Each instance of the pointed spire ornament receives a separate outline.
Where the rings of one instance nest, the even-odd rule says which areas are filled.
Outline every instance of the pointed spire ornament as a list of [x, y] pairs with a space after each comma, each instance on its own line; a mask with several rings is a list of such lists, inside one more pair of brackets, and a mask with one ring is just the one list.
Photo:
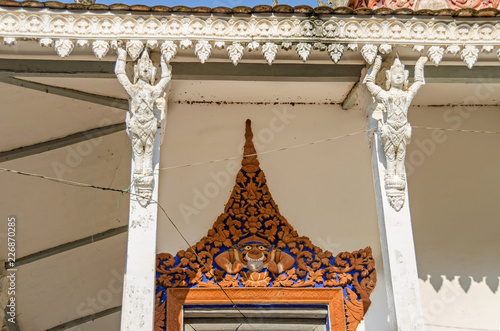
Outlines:
[[355, 330], [371, 303], [369, 296], [376, 285], [376, 273], [371, 248], [367, 248], [351, 253], [341, 253], [336, 256], [316, 246], [306, 237], [300, 236], [281, 213], [270, 192], [264, 172], [261, 168], [253, 141], [251, 121], [247, 119], [245, 127], [245, 142], [241, 167], [236, 177], [234, 188], [223, 212], [201, 240], [193, 246], [179, 252], [174, 256], [167, 253], [157, 254], [157, 293], [162, 293], [156, 303], [156, 312], [157, 330], [164, 330], [164, 321], [172, 321], [165, 316], [168, 312], [163, 305], [166, 299], [163, 293], [168, 293], [167, 288], [235, 288], [246, 287], [250, 292], [252, 288], [337, 288], [343, 290], [344, 302], [338, 307], [347, 318], [342, 330]]

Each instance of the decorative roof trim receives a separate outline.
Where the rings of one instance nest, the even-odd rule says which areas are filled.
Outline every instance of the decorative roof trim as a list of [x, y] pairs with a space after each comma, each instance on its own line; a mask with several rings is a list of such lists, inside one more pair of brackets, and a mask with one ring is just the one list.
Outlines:
[[294, 7], [284, 4], [274, 6], [260, 5], [253, 7], [244, 6], [228, 7], [217, 7], [211, 8], [202, 6], [198, 7], [177, 6], [171, 7], [160, 5], [153, 6], [141, 5], [127, 5], [119, 3], [110, 5], [98, 4], [63, 3], [56, 1], [22, 1], [4, 0], [0, 2], [0, 7], [13, 8], [43, 8], [61, 10], [65, 9], [76, 12], [85, 11], [102, 12], [107, 11], [141, 13], [147, 12], [160, 13], [167, 13], [171, 12], [196, 14], [201, 13], [249, 14], [256, 13], [289, 13], [311, 15], [331, 14], [336, 15], [397, 15], [428, 16], [454, 16], [465, 17], [486, 16], [490, 17], [499, 15], [498, 4], [499, 0], [492, 0], [495, 4], [481, 2], [469, 7], [470, 0], [465, 5], [459, 3], [455, 0], [442, 0], [448, 3], [441, 8], [433, 10], [424, 5], [413, 3], [409, 0], [400, 4], [394, 0], [358, 0], [355, 8], [342, 6], [328, 6], [332, 0], [327, 0], [324, 4], [314, 8], [307, 5], [299, 5]]
[[[0, 8], [0, 35], [6, 45], [14, 45], [17, 40], [37, 40], [41, 46], [53, 47], [61, 57], [69, 56], [75, 45], [81, 47], [91, 46], [98, 59], [102, 59], [117, 41], [141, 40], [151, 49], [165, 45], [173, 49], [194, 47], [193, 55], [197, 55], [201, 61], [207, 61], [210, 51], [200, 52], [200, 47], [206, 49], [227, 47], [229, 57], [236, 66], [246, 51], [255, 50], [262, 46], [263, 57], [271, 64], [277, 51], [277, 44], [287, 51], [294, 46], [299, 57], [306, 62], [312, 50], [327, 51], [335, 64], [339, 61], [344, 51], [360, 51], [369, 64], [378, 50], [383, 54], [396, 46], [411, 46], [418, 52], [429, 51], [437, 47], [455, 55], [477, 50], [492, 52], [494, 48], [500, 45], [500, 23], [482, 20], [468, 21], [430, 17], [417, 19], [413, 17], [348, 17], [324, 15], [319, 17], [288, 15], [279, 16], [271, 14], [267, 16], [214, 15], [199, 16], [176, 13], [157, 15], [153, 13], [135, 14], [106, 12], [102, 13], [58, 11], [43, 9], [12, 9]], [[196, 48], [199, 42], [205, 44]]]
[[499, 8], [500, 0], [486, 0], [488, 1], [480, 0], [423, 0], [419, 1], [409, 0], [351, 0], [348, 4], [354, 8], [361, 8], [366, 7], [374, 9], [379, 8], [389, 8], [394, 9], [407, 8], [412, 10], [431, 9], [453, 9], [451, 10], [470, 9]]

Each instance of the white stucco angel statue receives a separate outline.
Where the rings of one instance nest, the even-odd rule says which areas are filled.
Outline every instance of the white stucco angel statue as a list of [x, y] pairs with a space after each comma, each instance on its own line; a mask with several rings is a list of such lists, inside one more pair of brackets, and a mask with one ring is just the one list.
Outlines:
[[393, 65], [386, 72], [386, 87], [385, 89], [375, 83], [376, 77], [382, 65], [382, 57], [379, 55], [365, 77], [364, 81], [369, 91], [376, 101], [382, 104], [385, 112], [384, 120], [380, 129], [386, 162], [386, 169], [385, 180], [387, 193], [395, 210], [400, 210], [404, 202], [404, 192], [406, 185], [405, 159], [407, 147], [411, 139], [412, 129], [408, 119], [408, 110], [412, 101], [421, 87], [425, 84], [424, 75], [424, 66], [428, 59], [427, 57], [421, 57], [417, 62], [415, 66], [415, 76], [414, 83], [409, 87], [409, 73], [398, 58], [395, 59]]
[[155, 84], [156, 69], [151, 60], [148, 51], [145, 49], [135, 65], [133, 83], [129, 79], [125, 71], [127, 52], [122, 45], [118, 45], [117, 50], [118, 56], [115, 68], [115, 73], [119, 81], [126, 91], [129, 97], [129, 111], [126, 116], [126, 128], [132, 144], [134, 163], [134, 179], [139, 195], [139, 201], [143, 206], [148, 204], [150, 199], [153, 185], [153, 148], [158, 127], [164, 128], [166, 101], [163, 95], [166, 88], [171, 79], [171, 69], [161, 55], [161, 79]]

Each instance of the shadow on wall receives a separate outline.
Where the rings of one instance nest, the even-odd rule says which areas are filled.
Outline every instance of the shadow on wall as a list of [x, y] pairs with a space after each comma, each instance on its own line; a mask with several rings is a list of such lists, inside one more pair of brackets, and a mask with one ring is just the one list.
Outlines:
[[[430, 282], [437, 292], [443, 285], [444, 279], [451, 281], [457, 277], [461, 288], [467, 293], [473, 284], [484, 282], [493, 293], [497, 294], [499, 290], [500, 265], [499, 261], [500, 245], [498, 238], [500, 231], [500, 223], [497, 218], [500, 213], [499, 195], [500, 177], [497, 173], [500, 162], [500, 157], [491, 152], [499, 141], [490, 136], [477, 134], [473, 136], [468, 135], [450, 134], [439, 150], [426, 160], [409, 179], [413, 227], [419, 275], [420, 279]], [[484, 121], [493, 120], [483, 110]]]
[[[498, 218], [500, 214], [499, 194], [500, 180], [499, 172], [500, 156], [492, 150], [498, 150], [498, 139], [495, 135], [449, 132], [445, 140], [428, 156], [408, 179], [412, 213], [412, 218], [419, 275], [420, 279], [431, 283], [437, 292], [442, 287], [445, 279], [451, 281], [457, 278], [461, 288], [467, 293], [474, 283], [485, 283], [494, 294], [499, 293], [500, 265], [499, 261], [500, 243], [498, 236], [500, 229]], [[500, 117], [497, 109], [485, 107], [469, 118], [463, 126], [468, 129], [500, 131], [500, 127], [497, 123]], [[420, 110], [415, 122], [423, 123], [426, 118], [435, 125], [446, 127], [444, 123], [439, 123], [440, 111]], [[432, 132], [425, 132], [421, 130], [415, 134], [416, 145], [412, 146], [414, 150], [418, 148], [418, 141], [425, 141], [431, 138]]]
[[419, 278], [424, 281], [428, 282], [432, 285], [436, 292], [440, 291], [444, 283], [445, 279], [451, 282], [458, 277], [458, 282], [463, 291], [466, 293], [469, 291], [473, 282], [479, 284], [484, 282], [488, 287], [494, 294], [498, 293], [499, 289], [500, 281], [500, 275], [498, 272], [486, 273], [486, 275], [484, 271], [478, 271], [474, 274], [470, 275], [458, 275], [448, 272], [444, 274], [435, 273], [435, 269], [432, 274], [426, 273], [425, 268], [419, 267]]
[[[500, 184], [500, 180], [494, 168], [500, 166], [499, 158], [480, 148], [481, 143], [474, 146], [479, 152], [467, 148], [467, 141], [460, 139], [455, 139], [453, 146], [450, 138], [450, 146], [446, 146], [430, 163], [437, 162], [426, 171], [423, 167], [413, 175], [418, 179], [411, 182], [410, 193], [412, 200], [412, 214], [419, 278], [431, 284], [436, 291], [440, 290], [445, 280], [452, 281], [458, 277], [458, 283], [466, 294], [473, 284], [485, 283], [492, 293], [498, 294], [500, 290], [500, 265], [499, 261], [500, 245], [498, 238], [500, 231], [500, 223], [497, 218], [500, 213], [498, 188]], [[464, 155], [460, 157], [455, 157], [460, 153]], [[481, 160], [480, 164], [473, 160]]]
[[[484, 282], [492, 293], [499, 294], [500, 265], [499, 261], [500, 245], [498, 238], [500, 231], [500, 210], [499, 197], [500, 177], [497, 172], [500, 167], [500, 156], [498, 152], [498, 134], [491, 134], [500, 131], [500, 115], [497, 96], [500, 92], [500, 85], [493, 83], [490, 77], [484, 77], [484, 83], [468, 85], [464, 87], [459, 84], [452, 86], [457, 90], [449, 94], [450, 99], [444, 100], [445, 96], [437, 92], [443, 87], [438, 84], [428, 84], [419, 95], [422, 99], [414, 101], [421, 102], [426, 98], [432, 103], [439, 100], [453, 104], [440, 107], [430, 107], [422, 105], [411, 109], [409, 116], [414, 129], [411, 143], [408, 148], [406, 163], [412, 219], [419, 275], [420, 279], [430, 283], [437, 292], [447, 282], [455, 279], [466, 294], [475, 284]], [[424, 129], [426, 126], [440, 129]]]

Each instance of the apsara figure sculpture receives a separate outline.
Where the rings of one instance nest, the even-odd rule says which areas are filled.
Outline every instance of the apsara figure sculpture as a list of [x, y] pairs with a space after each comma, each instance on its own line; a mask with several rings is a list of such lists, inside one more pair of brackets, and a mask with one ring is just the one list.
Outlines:
[[427, 57], [421, 57], [417, 62], [415, 68], [415, 82], [408, 88], [409, 81], [408, 79], [409, 73], [398, 58], [394, 59], [394, 63], [386, 73], [386, 90], [375, 83], [376, 76], [380, 69], [382, 64], [382, 57], [378, 55], [373, 65], [368, 72], [364, 81], [370, 93], [377, 102], [382, 103], [385, 114], [383, 123], [380, 129], [386, 162], [385, 186], [387, 195], [391, 206], [397, 211], [401, 210], [404, 203], [406, 184], [405, 160], [407, 145], [410, 143], [412, 131], [411, 125], [408, 121], [408, 110], [413, 99], [416, 95], [419, 89], [425, 84], [424, 75], [424, 66], [428, 59]]
[[134, 75], [133, 84], [129, 79], [125, 70], [126, 64], [127, 50], [120, 45], [117, 48], [118, 57], [115, 68], [115, 74], [129, 96], [129, 111], [126, 116], [126, 123], [127, 133], [131, 140], [134, 160], [133, 181], [139, 203], [144, 207], [149, 204], [153, 189], [153, 151], [156, 134], [159, 126], [164, 131], [166, 102], [164, 95], [164, 91], [171, 79], [171, 71], [163, 56], [161, 56], [161, 78], [155, 86], [156, 69], [150, 58], [147, 49], [143, 50], [142, 54], [134, 66]]

